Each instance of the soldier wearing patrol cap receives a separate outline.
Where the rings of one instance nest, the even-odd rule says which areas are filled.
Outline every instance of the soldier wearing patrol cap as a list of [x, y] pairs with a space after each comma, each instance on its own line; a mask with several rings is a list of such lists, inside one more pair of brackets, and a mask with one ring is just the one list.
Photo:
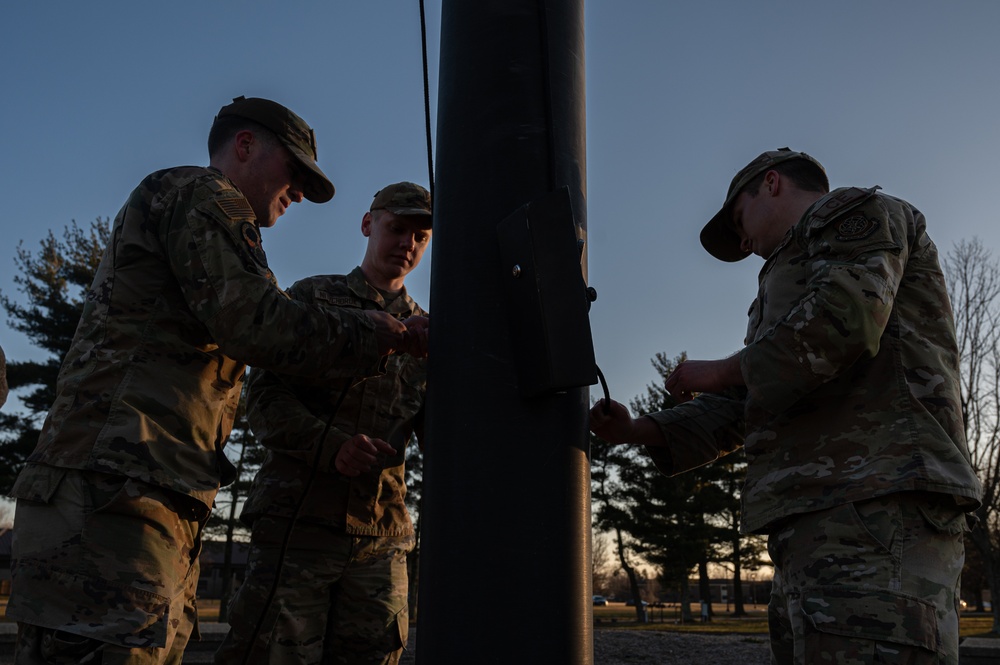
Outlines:
[[966, 514], [980, 505], [982, 489], [971, 466], [962, 419], [957, 346], [952, 313], [935, 246], [927, 235], [925, 218], [913, 205], [870, 188], [829, 189], [825, 170], [813, 157], [786, 148], [763, 153], [734, 177], [721, 209], [700, 232], [704, 248], [722, 261], [738, 261], [754, 252], [764, 259], [757, 298], [751, 308], [745, 348], [729, 359], [683, 362], [664, 382], [678, 406], [634, 420], [623, 405], [613, 402], [607, 415], [601, 402], [591, 410], [591, 429], [610, 443], [643, 443], [660, 471], [673, 475], [711, 461], [743, 445], [748, 462], [743, 499], [743, 531], [766, 534], [775, 574], [769, 610], [772, 662], [797, 664], [895, 662], [958, 663], [959, 576], [963, 566]]
[[234, 470], [222, 450], [231, 429], [247, 364], [325, 382], [378, 375], [393, 350], [425, 354], [419, 335], [406, 335], [405, 325], [387, 313], [323, 307], [292, 300], [278, 288], [261, 245], [259, 227], [273, 225], [293, 202], [330, 200], [335, 189], [317, 165], [315, 137], [307, 124], [287, 108], [270, 100], [240, 97], [220, 110], [209, 135], [210, 167], [176, 167], [152, 173], [139, 184], [115, 219], [109, 243], [91, 286], [75, 336], [59, 373], [56, 399], [42, 428], [39, 441], [10, 493], [17, 501], [12, 562], [13, 588], [6, 614], [20, 624], [15, 662], [179, 663], [188, 638], [196, 631], [195, 594], [201, 536], [218, 488], [234, 479]]
[[[248, 414], [254, 433], [269, 451], [245, 502], [240, 519], [253, 528], [247, 575], [231, 606], [229, 634], [216, 655], [216, 663], [397, 663], [408, 636], [406, 556], [414, 547], [414, 531], [405, 503], [404, 452], [414, 430], [421, 434], [426, 376], [426, 361], [406, 355], [390, 357], [382, 375], [322, 385], [270, 371], [252, 371], [249, 383]], [[361, 221], [361, 232], [369, 240], [361, 265], [346, 275], [319, 275], [296, 282], [287, 293], [304, 302], [357, 311], [383, 311], [404, 320], [409, 333], [427, 337], [426, 314], [405, 291], [404, 279], [418, 264], [431, 238], [431, 202], [427, 189], [407, 181], [381, 188]]]

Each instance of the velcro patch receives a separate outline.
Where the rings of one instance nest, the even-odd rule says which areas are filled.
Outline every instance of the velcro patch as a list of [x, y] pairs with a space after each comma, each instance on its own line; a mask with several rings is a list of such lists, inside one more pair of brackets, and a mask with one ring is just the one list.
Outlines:
[[855, 187], [835, 192], [831, 194], [820, 208], [812, 213], [813, 217], [824, 220], [828, 219], [840, 211], [846, 211], [846, 209], [872, 196], [877, 188], [867, 190]]
[[840, 222], [837, 226], [837, 232], [836, 239], [842, 241], [856, 241], [865, 239], [872, 235], [879, 227], [879, 220], [868, 218], [863, 215], [854, 215]]
[[346, 306], [361, 307], [361, 301], [356, 298], [349, 296], [327, 296], [323, 294], [316, 294], [318, 300], [321, 300], [325, 304], [333, 306]]
[[245, 198], [239, 197], [216, 199], [215, 203], [227, 218], [236, 220], [255, 219], [255, 215], [251, 207]]
[[262, 247], [261, 237], [259, 231], [254, 223], [250, 222], [244, 222], [241, 227], [241, 233], [251, 254], [256, 262], [262, 266], [267, 267], [267, 263], [266, 256]]

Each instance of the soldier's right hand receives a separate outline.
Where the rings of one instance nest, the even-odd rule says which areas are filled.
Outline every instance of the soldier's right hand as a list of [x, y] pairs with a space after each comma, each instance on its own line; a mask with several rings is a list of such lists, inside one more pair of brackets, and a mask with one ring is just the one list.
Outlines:
[[609, 406], [605, 407], [605, 400], [601, 399], [590, 409], [590, 421], [589, 425], [592, 432], [609, 443], [617, 444], [630, 442], [634, 427], [634, 420], [626, 407], [617, 401], [611, 400]]
[[404, 336], [406, 332], [406, 326], [393, 316], [385, 312], [377, 310], [366, 310], [365, 313], [374, 324], [378, 350], [380, 355], [388, 355], [397, 351], [404, 343]]
[[660, 427], [653, 418], [644, 416], [637, 418], [633, 418], [626, 407], [620, 403], [612, 400], [606, 405], [605, 400], [601, 399], [590, 410], [590, 428], [592, 432], [610, 444], [637, 444], [649, 446], [667, 446], [668, 442]]
[[338, 452], [334, 462], [336, 470], [345, 476], [354, 477], [370, 470], [380, 454], [395, 456], [397, 451], [384, 440], [369, 437], [359, 433], [344, 442]]

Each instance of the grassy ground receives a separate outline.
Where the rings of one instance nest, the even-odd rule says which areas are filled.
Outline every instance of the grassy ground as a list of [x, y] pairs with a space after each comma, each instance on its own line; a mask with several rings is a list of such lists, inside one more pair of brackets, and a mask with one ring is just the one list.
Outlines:
[[[649, 623], [642, 624], [636, 623], [635, 608], [626, 606], [622, 603], [612, 603], [607, 606], [597, 606], [593, 608], [596, 628], [620, 628], [634, 630], [642, 630], [726, 634], [767, 634], [766, 605], [746, 605], [747, 617], [732, 618], [724, 604], [713, 605], [714, 616], [711, 622], [705, 623], [698, 621], [700, 610], [697, 604], [692, 604], [691, 611], [696, 623], [680, 624], [680, 607], [674, 604], [659, 608], [647, 608]], [[990, 632], [993, 620], [991, 615], [964, 613], [960, 619], [960, 633], [962, 637], [975, 636], [1000, 638]], [[199, 616], [202, 621], [213, 622], [218, 620], [219, 600], [199, 600]], [[7, 621], [5, 614], [7, 598], [0, 595], [0, 621]]]
[[[695, 619], [694, 623], [680, 624], [680, 607], [674, 604], [661, 608], [647, 607], [649, 623], [636, 624], [635, 607], [626, 607], [623, 603], [612, 603], [607, 606], [594, 606], [595, 626], [623, 628], [642, 630], [726, 634], [767, 634], [766, 605], [746, 605], [747, 617], [732, 618], [725, 604], [713, 604], [714, 616], [709, 623], [700, 622], [700, 607], [692, 603], [691, 612]], [[993, 622], [992, 615], [964, 613], [960, 618], [960, 633], [962, 637], [975, 636], [1000, 638], [990, 632]]]

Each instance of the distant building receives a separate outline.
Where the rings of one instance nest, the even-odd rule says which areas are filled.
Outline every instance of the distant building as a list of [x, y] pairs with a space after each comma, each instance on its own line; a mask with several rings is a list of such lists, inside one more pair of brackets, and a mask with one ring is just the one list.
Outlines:
[[[752, 605], [767, 604], [770, 595], [772, 579], [754, 580], [742, 579], [743, 604]], [[712, 578], [709, 582], [709, 588], [710, 598], [704, 599], [716, 604], [725, 604], [733, 602], [734, 596], [733, 580], [728, 578]], [[699, 582], [698, 578], [691, 578], [688, 585], [688, 602], [693, 603], [701, 600], [700, 595]], [[675, 603], [679, 602], [679, 593], [674, 589], [663, 589], [657, 599], [662, 602]]]

